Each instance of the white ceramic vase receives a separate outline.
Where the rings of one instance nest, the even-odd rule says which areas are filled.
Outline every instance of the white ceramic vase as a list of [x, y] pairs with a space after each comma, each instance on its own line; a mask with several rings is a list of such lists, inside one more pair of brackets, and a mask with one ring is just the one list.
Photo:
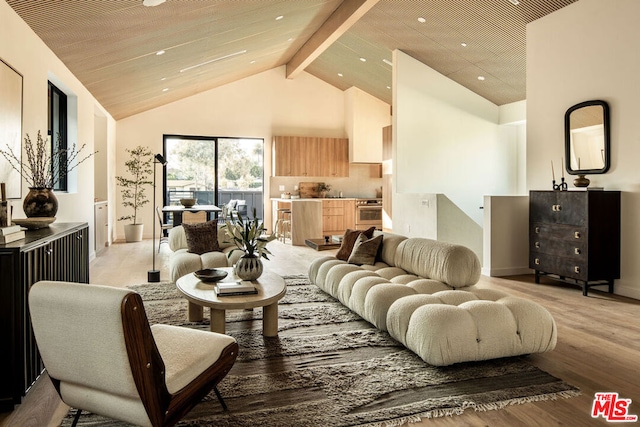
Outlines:
[[250, 281], [255, 280], [260, 277], [263, 271], [263, 266], [261, 261], [259, 257], [255, 255], [251, 255], [245, 254], [239, 259], [235, 265], [235, 274], [239, 279], [244, 280]]

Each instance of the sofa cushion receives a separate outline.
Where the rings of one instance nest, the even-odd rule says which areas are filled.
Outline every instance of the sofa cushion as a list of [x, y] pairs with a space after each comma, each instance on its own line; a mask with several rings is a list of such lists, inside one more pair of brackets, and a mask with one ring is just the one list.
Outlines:
[[203, 223], [189, 224], [182, 224], [186, 238], [188, 252], [200, 255], [209, 252], [219, 252], [220, 248], [218, 244], [218, 233], [217, 221], [208, 221]]
[[383, 240], [380, 251], [379, 256], [379, 261], [383, 262], [389, 266], [394, 266], [396, 265], [395, 261], [396, 251], [399, 244], [403, 241], [407, 239], [407, 237], [402, 235], [386, 232], [376, 231], [373, 236], [379, 235], [383, 235]]
[[364, 234], [368, 239], [372, 238], [376, 227], [371, 227], [368, 229], [363, 231], [361, 230], [355, 230], [347, 229], [344, 234], [341, 246], [335, 256], [339, 260], [347, 261], [360, 234]]
[[395, 260], [395, 265], [410, 273], [426, 278], [434, 279], [442, 282], [453, 288], [460, 288], [473, 285], [479, 281], [481, 270], [480, 261], [475, 253], [466, 247], [450, 243], [423, 238], [411, 238], [403, 241], [398, 245]]
[[364, 234], [360, 234], [354, 245], [353, 249], [349, 257], [347, 262], [351, 264], [362, 265], [364, 264], [369, 265], [374, 265], [376, 260], [377, 254], [384, 236], [380, 235], [368, 239]]

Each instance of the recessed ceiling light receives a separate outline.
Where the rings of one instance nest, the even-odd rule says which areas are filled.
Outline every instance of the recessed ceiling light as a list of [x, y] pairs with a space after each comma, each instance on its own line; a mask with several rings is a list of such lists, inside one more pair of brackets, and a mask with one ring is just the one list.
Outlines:
[[157, 51], [156, 54], [157, 55], [159, 56], [164, 54], [166, 51], [164, 50], [159, 50], [161, 51]]
[[423, 17], [419, 17], [418, 20], [421, 23], [426, 23], [426, 19]]
[[163, 88], [162, 91], [164, 92], [166, 92], [170, 89], [168, 88]]
[[478, 80], [483, 81], [485, 80], [485, 77], [481, 75], [477, 77]]
[[143, 5], [147, 7], [152, 7], [157, 6], [165, 2], [167, 0], [143, 0]]
[[390, 90], [392, 88], [390, 86], [386, 86], [388, 87], [386, 88]]
[[251, 62], [250, 60], [250, 64], [255, 64], [256, 62], [256, 60], [252, 60]]
[[384, 63], [390, 66], [393, 66], [393, 63], [389, 60], [385, 58], [385, 59], [382, 60]]
[[164, 77], [159, 80], [164, 81], [166, 80], [166, 77]]
[[519, 1], [517, 0], [507, 0], [514, 5], [519, 5]]
[[463, 42], [461, 44], [462, 47], [467, 47], [467, 43]]
[[343, 77], [343, 74], [341, 73], [336, 74], [340, 77]]
[[278, 16], [274, 19], [277, 20], [281, 20], [285, 17], [282, 15]]
[[362, 62], [366, 62], [367, 61], [366, 58], [362, 57], [361, 57], [358, 59]]

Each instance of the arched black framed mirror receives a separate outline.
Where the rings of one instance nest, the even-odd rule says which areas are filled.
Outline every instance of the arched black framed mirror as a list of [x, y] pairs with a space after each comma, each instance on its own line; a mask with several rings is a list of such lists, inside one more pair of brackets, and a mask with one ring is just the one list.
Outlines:
[[610, 131], [609, 108], [607, 102], [600, 100], [592, 100], [577, 104], [568, 109], [565, 115], [565, 159], [567, 173], [575, 175], [596, 174], [602, 174], [607, 172], [610, 166]]

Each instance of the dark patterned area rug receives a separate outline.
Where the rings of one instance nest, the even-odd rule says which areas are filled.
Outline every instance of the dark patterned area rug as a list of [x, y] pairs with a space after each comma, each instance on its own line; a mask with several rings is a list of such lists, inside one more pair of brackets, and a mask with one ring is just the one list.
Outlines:
[[[379, 331], [312, 284], [304, 277], [287, 277], [287, 294], [279, 304], [279, 337], [266, 338], [261, 335], [261, 309], [227, 312], [227, 333], [235, 337], [240, 345], [240, 354], [231, 372], [218, 386], [229, 408], [229, 412], [223, 412], [213, 392], [180, 422], [179, 426], [373, 426], [395, 426], [425, 418], [459, 414], [467, 410], [495, 410], [514, 404], [577, 396], [578, 389], [531, 365], [525, 356], [442, 367], [430, 366], [385, 333]], [[142, 294], [150, 323], [166, 323], [208, 330], [207, 309], [204, 322], [194, 323], [187, 320], [187, 304], [170, 283], [137, 285], [131, 288]], [[122, 426], [126, 424], [90, 414], [82, 414], [79, 426]], [[74, 411], [70, 411], [63, 425], [69, 425]]]

